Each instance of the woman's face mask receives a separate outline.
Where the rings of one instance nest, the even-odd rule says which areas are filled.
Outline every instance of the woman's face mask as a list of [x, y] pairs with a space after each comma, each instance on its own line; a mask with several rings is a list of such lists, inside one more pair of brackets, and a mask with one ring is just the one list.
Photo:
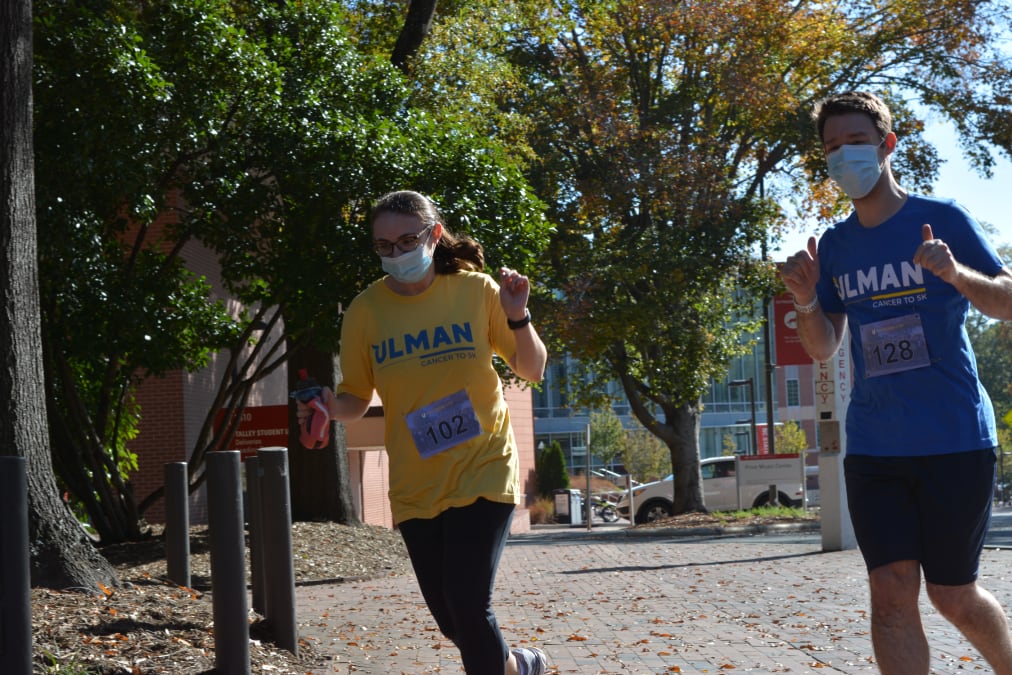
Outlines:
[[852, 199], [859, 199], [865, 197], [874, 187], [881, 175], [883, 167], [878, 158], [878, 149], [884, 143], [884, 139], [877, 145], [842, 145], [827, 156], [828, 172], [831, 179], [838, 184], [845, 194]]
[[415, 283], [423, 279], [433, 263], [433, 259], [427, 245], [423, 242], [415, 249], [401, 254], [396, 257], [381, 257], [382, 269], [399, 282], [407, 284]]

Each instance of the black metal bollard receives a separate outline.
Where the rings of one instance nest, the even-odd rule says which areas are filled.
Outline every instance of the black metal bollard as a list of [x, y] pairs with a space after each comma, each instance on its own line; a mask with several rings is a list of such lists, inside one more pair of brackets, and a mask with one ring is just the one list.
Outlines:
[[258, 451], [261, 479], [260, 489], [261, 513], [263, 520], [263, 539], [264, 571], [266, 582], [266, 618], [274, 630], [277, 645], [298, 656], [298, 641], [296, 617], [290, 496], [287, 449], [282, 447], [263, 448]]
[[208, 527], [210, 538], [212, 602], [215, 642], [215, 670], [223, 675], [250, 675], [251, 670], [245, 564], [245, 546], [240, 469], [240, 456], [238, 451], [214, 451], [207, 454]]
[[247, 516], [249, 540], [252, 607], [254, 611], [266, 617], [265, 603], [263, 519], [261, 511], [260, 476], [261, 471], [258, 457], [250, 456], [245, 459], [247, 503]]
[[187, 462], [173, 462], [164, 464], [164, 482], [166, 515], [165, 544], [167, 563], [167, 577], [179, 586], [190, 587], [191, 581], [189, 523]]
[[32, 657], [30, 569], [27, 474], [25, 458], [9, 456], [0, 457], [0, 659], [3, 663], [2, 671], [14, 675], [29, 675], [33, 672]]

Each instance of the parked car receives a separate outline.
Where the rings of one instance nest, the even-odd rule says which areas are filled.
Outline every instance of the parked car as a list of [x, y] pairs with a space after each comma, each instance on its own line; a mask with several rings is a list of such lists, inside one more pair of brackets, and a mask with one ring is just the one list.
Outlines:
[[[701, 465], [704, 503], [709, 511], [722, 511], [737, 510], [739, 505], [735, 472], [736, 467], [735, 456], [723, 456], [703, 459]], [[673, 515], [673, 474], [663, 479], [635, 487], [632, 491], [636, 524], [655, 521]], [[746, 509], [764, 506], [769, 503], [769, 489], [765, 486], [746, 485], [742, 487], [741, 507]], [[802, 506], [803, 491], [800, 480], [791, 489], [785, 490], [783, 485], [778, 487], [778, 503], [783, 505]], [[630, 496], [627, 490], [615, 507], [621, 517], [630, 520]]]

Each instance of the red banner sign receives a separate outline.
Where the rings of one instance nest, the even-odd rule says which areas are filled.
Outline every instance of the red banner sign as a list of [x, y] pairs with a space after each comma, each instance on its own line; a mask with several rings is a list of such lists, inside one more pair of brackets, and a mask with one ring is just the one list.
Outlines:
[[758, 446], [756, 450], [756, 454], [763, 455], [769, 453], [769, 446], [768, 425], [764, 423], [756, 423], [756, 433]]
[[774, 318], [775, 360], [776, 366], [797, 365], [809, 365], [813, 363], [812, 358], [804, 351], [797, 329], [797, 313], [794, 307], [792, 294], [786, 293], [774, 297]]

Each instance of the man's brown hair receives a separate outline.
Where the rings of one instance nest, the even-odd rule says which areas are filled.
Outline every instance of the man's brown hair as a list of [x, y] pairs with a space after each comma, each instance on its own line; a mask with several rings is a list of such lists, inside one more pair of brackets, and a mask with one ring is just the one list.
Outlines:
[[862, 113], [868, 115], [882, 138], [892, 132], [892, 117], [889, 108], [881, 98], [870, 93], [854, 91], [850, 91], [827, 97], [816, 105], [813, 114], [817, 129], [819, 140], [823, 141], [823, 130], [828, 117], [851, 113]]

